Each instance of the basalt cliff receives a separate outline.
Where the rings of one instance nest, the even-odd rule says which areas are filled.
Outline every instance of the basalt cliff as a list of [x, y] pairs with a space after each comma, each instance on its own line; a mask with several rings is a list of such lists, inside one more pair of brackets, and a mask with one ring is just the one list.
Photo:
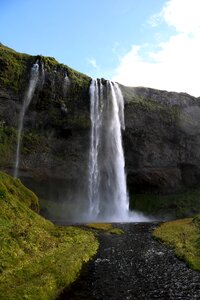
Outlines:
[[[65, 197], [72, 202], [75, 194], [78, 200], [86, 191], [88, 155], [90, 140], [90, 104], [89, 89], [91, 78], [57, 62], [53, 57], [33, 56], [19, 53], [0, 44], [0, 168], [13, 175], [15, 162], [17, 131], [20, 111], [29, 80], [31, 67], [37, 60], [40, 67], [40, 78], [31, 102], [24, 119], [19, 169], [19, 178], [33, 188], [41, 197], [61, 198], [60, 190], [64, 191]], [[127, 87], [120, 85], [124, 98], [125, 129], [123, 133], [123, 144], [125, 156], [128, 189], [131, 195], [151, 194], [158, 195], [167, 195], [181, 193], [198, 187], [200, 182], [200, 98], [196, 98], [184, 93], [176, 93], [141, 87]]]

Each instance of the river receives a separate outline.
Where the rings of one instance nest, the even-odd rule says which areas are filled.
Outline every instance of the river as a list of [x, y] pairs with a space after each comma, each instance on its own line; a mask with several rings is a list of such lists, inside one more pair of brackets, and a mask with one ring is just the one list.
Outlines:
[[115, 226], [124, 230], [124, 234], [120, 235], [115, 235], [101, 234], [99, 238], [100, 246], [98, 253], [94, 258], [84, 269], [80, 277], [72, 286], [70, 290], [65, 290], [58, 300], [80, 299], [83, 300], [95, 300], [93, 299], [104, 300], [110, 299], [121, 300], [129, 299], [138, 300], [149, 300], [153, 299], [166, 300], [187, 300], [200, 299], [200, 273], [189, 269], [184, 262], [176, 258], [173, 251], [152, 238], [151, 233], [157, 223], [122, 223]]

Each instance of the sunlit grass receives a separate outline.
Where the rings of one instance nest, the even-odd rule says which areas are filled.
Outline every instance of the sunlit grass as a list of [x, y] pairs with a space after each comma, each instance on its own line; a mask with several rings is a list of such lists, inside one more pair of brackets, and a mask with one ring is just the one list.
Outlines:
[[115, 234], [120, 234], [124, 233], [122, 229], [117, 228], [113, 228], [113, 225], [109, 223], [88, 223], [90, 224], [86, 224], [86, 226], [92, 229], [93, 229], [106, 232], [106, 233]]
[[61, 290], [73, 282], [77, 277], [82, 267], [83, 263], [88, 261], [98, 248], [98, 243], [92, 232], [75, 227], [57, 227], [40, 216], [30, 208], [38, 209], [38, 201], [36, 196], [29, 190], [22, 185], [20, 181], [0, 172], [0, 300], [43, 299], [41, 300], [55, 299]]
[[180, 258], [186, 261], [189, 266], [193, 269], [200, 271], [200, 225], [199, 227], [200, 216], [195, 218], [190, 218], [177, 220], [164, 223], [157, 227], [153, 233], [153, 236], [163, 242], [168, 246], [172, 247], [175, 251], [176, 255]]

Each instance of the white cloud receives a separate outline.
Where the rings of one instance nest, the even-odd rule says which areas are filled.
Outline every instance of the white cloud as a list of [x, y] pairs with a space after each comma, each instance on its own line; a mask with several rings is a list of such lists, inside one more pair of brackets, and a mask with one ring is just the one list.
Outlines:
[[175, 27], [178, 32], [187, 33], [192, 33], [197, 30], [200, 29], [200, 19], [199, 15], [200, 9], [200, 1], [198, 0], [170, 0], [169, 2], [168, 0], [161, 13], [161, 14], [168, 25]]
[[[149, 48], [145, 45], [133, 45], [131, 49], [127, 54], [123, 56], [117, 69], [113, 80], [117, 81], [123, 84], [131, 86], [143, 86], [180, 92], [186, 92], [196, 96], [200, 96], [200, 32], [200, 18], [196, 18], [200, 9], [200, 0], [171, 0], [166, 2], [166, 4], [162, 10], [158, 15], [170, 26], [172, 26], [177, 30], [177, 34], [172, 36], [165, 42], [156, 45], [156, 50], [152, 50], [149, 44]], [[146, 54], [145, 57], [141, 54], [144, 49]], [[158, 24], [156, 20], [155, 25]]]
[[88, 59], [89, 64], [92, 65], [96, 70], [98, 67], [96, 60], [93, 58], [89, 58], [91, 59]]

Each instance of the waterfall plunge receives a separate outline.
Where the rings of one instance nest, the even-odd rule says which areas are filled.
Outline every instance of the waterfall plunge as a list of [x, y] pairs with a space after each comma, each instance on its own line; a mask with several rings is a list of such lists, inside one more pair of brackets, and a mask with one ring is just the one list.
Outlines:
[[37, 61], [32, 67], [31, 70], [30, 79], [28, 89], [23, 101], [23, 105], [21, 110], [20, 113], [18, 126], [17, 143], [16, 157], [15, 164], [14, 177], [17, 178], [18, 176], [18, 172], [20, 156], [21, 140], [21, 135], [22, 135], [24, 119], [25, 113], [29, 106], [34, 94], [34, 92], [36, 88], [39, 77], [39, 65]]
[[91, 115], [91, 139], [89, 163], [89, 217], [91, 220], [110, 221], [127, 221], [129, 218], [128, 198], [126, 185], [125, 166], [121, 134], [121, 128], [124, 129], [124, 106], [123, 97], [118, 85], [112, 82], [107, 82], [106, 86], [103, 86], [101, 80], [93, 80], [90, 87]]

